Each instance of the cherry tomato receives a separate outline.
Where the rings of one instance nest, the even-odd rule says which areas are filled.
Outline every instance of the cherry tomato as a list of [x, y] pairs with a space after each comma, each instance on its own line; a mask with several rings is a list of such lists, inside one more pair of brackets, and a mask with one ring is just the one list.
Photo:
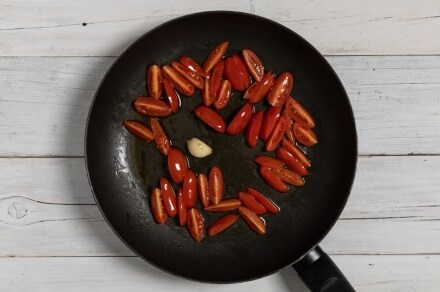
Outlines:
[[204, 235], [204, 221], [203, 217], [199, 211], [195, 208], [193, 208], [188, 211], [187, 223], [187, 227], [189, 232], [192, 237], [196, 242], [200, 242], [203, 239]]
[[151, 141], [154, 140], [154, 133], [147, 126], [140, 122], [127, 120], [123, 122], [123, 123], [126, 129], [138, 137], [143, 139], [147, 141]]
[[282, 147], [278, 147], [276, 151], [276, 155], [280, 160], [284, 162], [296, 173], [301, 176], [305, 176], [309, 174], [306, 168], [288, 151], [284, 148]]
[[267, 98], [268, 103], [274, 107], [278, 107], [282, 106], [290, 94], [293, 88], [294, 78], [292, 74], [288, 72], [284, 72], [276, 78], [272, 87], [268, 93]]
[[246, 131], [246, 141], [249, 147], [253, 148], [254, 146], [255, 148], [258, 139], [258, 135], [260, 131], [261, 126], [263, 117], [263, 111], [259, 111], [253, 114]]
[[271, 133], [265, 142], [265, 149], [268, 151], [274, 151], [281, 141], [282, 140], [287, 128], [287, 121], [285, 118], [281, 116], [278, 120]]
[[209, 78], [205, 78], [204, 83], [204, 87], [203, 91], [202, 96], [203, 103], [207, 106], [209, 106], [213, 103], [214, 97], [211, 93], [209, 83], [210, 85], [210, 80]]
[[243, 192], [239, 192], [238, 195], [239, 200], [241, 201], [243, 205], [253, 211], [258, 215], [262, 215], [266, 213], [266, 208], [261, 204], [251, 195], [247, 193]]
[[204, 208], [205, 211], [214, 212], [218, 212], [231, 211], [236, 209], [241, 205], [241, 201], [237, 199], [227, 199], [222, 201], [217, 204], [212, 204]]
[[294, 172], [290, 170], [286, 169], [270, 169], [271, 172], [280, 178], [283, 182], [299, 187], [304, 185], [304, 180], [301, 176]]
[[273, 173], [271, 168], [265, 166], [261, 166], [259, 169], [260, 174], [266, 183], [274, 189], [280, 192], [287, 192], [288, 188], [285, 184], [281, 179], [281, 178]]
[[229, 125], [226, 131], [227, 134], [232, 135], [236, 135], [240, 133], [245, 129], [249, 122], [252, 117], [253, 108], [251, 104], [247, 103], [237, 112], [237, 113], [232, 120]]
[[250, 104], [256, 104], [260, 102], [266, 95], [269, 91], [273, 84], [275, 79], [273, 72], [269, 72], [265, 75], [264, 75], [261, 81], [255, 82], [247, 89], [243, 97], [245, 99], [249, 99]]
[[299, 149], [295, 144], [288, 140], [285, 140], [285, 138], [282, 142], [282, 147], [288, 151], [291, 154], [306, 168], [310, 168], [311, 166], [311, 164], [309, 160], [302, 150]]
[[167, 178], [163, 177], [160, 180], [161, 192], [165, 208], [167, 212], [170, 217], [175, 217], [178, 211], [177, 207], [176, 196], [173, 188], [171, 184]]
[[166, 156], [168, 155], [168, 152], [170, 148], [170, 141], [168, 137], [164, 131], [158, 119], [150, 119], [150, 125], [154, 134], [156, 146], [160, 153], [161, 153]]
[[312, 117], [302, 105], [293, 98], [289, 97], [286, 101], [285, 103], [285, 107], [288, 114], [291, 118], [305, 127], [310, 129], [315, 127], [315, 123]]
[[227, 214], [223, 216], [214, 221], [208, 228], [207, 231], [208, 236], [212, 237], [216, 235], [221, 232], [225, 231], [227, 229], [231, 226], [238, 220], [239, 216], [235, 214]]
[[225, 79], [229, 80], [233, 89], [238, 91], [242, 91], [249, 87], [250, 83], [250, 76], [248, 70], [246, 66], [242, 60], [238, 55], [231, 55], [225, 59], [224, 71], [223, 75]]
[[194, 86], [199, 89], [203, 89], [204, 88], [204, 84], [203, 79], [201, 76], [196, 73], [195, 73], [180, 63], [175, 61], [171, 63], [171, 66], [179, 73], [188, 81]]
[[284, 108], [281, 114], [281, 115], [285, 117], [288, 122], [287, 128], [285, 134], [288, 140], [294, 143], [295, 143], [295, 139], [293, 131], [293, 126], [295, 122], [288, 114], [286, 109]]
[[212, 167], [209, 173], [209, 192], [211, 197], [210, 198], [213, 205], [219, 204], [222, 199], [224, 189], [224, 185], [223, 176], [221, 171], [218, 167], [214, 166], [215, 167]]
[[280, 114], [281, 108], [277, 107], [269, 107], [264, 113], [261, 128], [259, 133], [259, 137], [264, 141], [266, 140], [272, 131], [280, 116]]
[[173, 147], [172, 146], [168, 152], [168, 169], [170, 173], [171, 177], [175, 183], [181, 183], [186, 175], [188, 171], [188, 164], [186, 156], [184, 155], [182, 151], [177, 148]]
[[226, 125], [222, 117], [216, 112], [207, 106], [201, 105], [202, 106], [197, 106], [194, 110], [195, 114], [204, 122], [208, 125], [215, 130], [219, 132], [225, 132], [226, 126]]
[[285, 166], [285, 164], [281, 161], [273, 157], [262, 155], [258, 155], [254, 160], [255, 162], [261, 166], [266, 166], [272, 168], [284, 168]]
[[244, 49], [242, 52], [243, 59], [244, 59], [248, 69], [253, 78], [257, 81], [259, 81], [263, 78], [264, 72], [264, 67], [262, 63], [255, 53], [249, 49]]
[[147, 79], [147, 89], [151, 97], [158, 99], [161, 97], [162, 91], [162, 79], [161, 70], [159, 66], [157, 65], [152, 65], [148, 67], [146, 79]]
[[227, 80], [222, 80], [218, 91], [216, 96], [214, 96], [214, 105], [216, 109], [221, 109], [225, 107], [228, 103], [230, 99], [231, 95], [231, 85], [229, 81]]
[[212, 71], [210, 76], [209, 79], [209, 87], [211, 94], [215, 99], [215, 97], [218, 93], [221, 84], [224, 67], [224, 61], [222, 60], [217, 63]]
[[198, 174], [197, 179], [198, 193], [203, 206], [203, 207], [207, 207], [209, 205], [210, 201], [209, 188], [209, 184], [207, 176], [203, 174]]
[[150, 97], [138, 97], [134, 102], [134, 106], [136, 111], [144, 115], [152, 117], [163, 117], [168, 116], [172, 113], [172, 109], [164, 102], [160, 100]]
[[159, 224], [164, 224], [166, 221], [168, 217], [167, 213], [165, 209], [160, 189], [156, 188], [152, 190], [151, 197], [151, 208], [154, 220]]
[[177, 93], [169, 80], [165, 79], [164, 78], [163, 83], [166, 95], [166, 98], [173, 112], [177, 112], [177, 111], [181, 104], [179, 95]]
[[222, 59], [227, 49], [229, 42], [223, 42], [219, 44], [210, 52], [210, 53], [207, 57], [203, 65], [203, 68], [206, 73], [209, 73], [214, 66]]
[[312, 146], [319, 142], [318, 141], [316, 136], [312, 130], [305, 127], [298, 123], [294, 123], [294, 134], [297, 141], [302, 144], [306, 146]]
[[189, 209], [196, 205], [197, 199], [197, 180], [196, 176], [193, 171], [189, 170], [188, 170], [183, 180], [183, 195], [184, 203], [187, 209]]
[[255, 199], [265, 207], [267, 211], [273, 214], [277, 214], [280, 210], [280, 208], [270, 199], [258, 191], [250, 187], [249, 186], [246, 190], [246, 192], [253, 196]]
[[185, 226], [187, 221], [188, 210], [186, 208], [183, 200], [182, 189], [180, 188], [179, 187], [177, 199], [178, 204], [179, 222], [180, 226]]
[[193, 72], [203, 77], [207, 77], [208, 75], [196, 61], [191, 58], [187, 56], [182, 56], [179, 58], [179, 62], [185, 66]]
[[251, 210], [243, 206], [242, 206], [238, 209], [240, 215], [252, 230], [256, 232], [257, 234], [262, 235], [266, 233], [266, 225], [264, 221], [257, 214]]
[[174, 88], [182, 94], [186, 96], [190, 96], [193, 95], [195, 90], [193, 85], [170, 65], [166, 65], [162, 67], [162, 73], [163, 77], [167, 79], [173, 84]]

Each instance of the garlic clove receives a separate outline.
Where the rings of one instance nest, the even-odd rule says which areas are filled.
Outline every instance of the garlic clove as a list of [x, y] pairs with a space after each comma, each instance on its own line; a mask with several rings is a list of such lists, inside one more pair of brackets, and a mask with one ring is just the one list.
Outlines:
[[212, 148], [210, 147], [205, 143], [199, 139], [197, 138], [192, 138], [188, 140], [187, 141], [187, 146], [189, 151], [191, 155], [198, 158], [202, 158], [207, 156], [211, 154], [212, 152]]

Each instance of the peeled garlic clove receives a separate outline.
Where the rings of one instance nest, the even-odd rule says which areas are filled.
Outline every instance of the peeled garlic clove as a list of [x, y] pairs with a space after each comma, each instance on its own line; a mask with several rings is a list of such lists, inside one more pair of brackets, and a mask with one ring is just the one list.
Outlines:
[[211, 154], [212, 152], [212, 148], [208, 146], [208, 145], [199, 139], [195, 138], [190, 138], [192, 139], [187, 140], [187, 145], [188, 149], [192, 156], [199, 158], [202, 158], [207, 156]]

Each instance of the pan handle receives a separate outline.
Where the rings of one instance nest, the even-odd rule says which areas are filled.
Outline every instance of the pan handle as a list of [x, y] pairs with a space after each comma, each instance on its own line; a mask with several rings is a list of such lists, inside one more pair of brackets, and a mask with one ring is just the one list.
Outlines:
[[297, 262], [292, 265], [292, 266], [297, 272], [299, 276], [306, 285], [311, 291], [330, 292], [356, 291], [354, 289], [336, 265], [326, 253], [318, 246], [317, 246]]

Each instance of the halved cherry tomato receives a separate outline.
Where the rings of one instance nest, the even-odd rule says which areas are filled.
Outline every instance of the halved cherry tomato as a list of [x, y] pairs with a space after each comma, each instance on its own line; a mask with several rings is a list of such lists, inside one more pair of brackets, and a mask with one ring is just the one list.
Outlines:
[[306, 168], [288, 151], [284, 148], [282, 147], [278, 147], [276, 151], [276, 155], [280, 160], [284, 162], [296, 173], [301, 176], [305, 176], [309, 174]]
[[249, 70], [252, 76], [256, 81], [260, 81], [262, 78], [264, 74], [264, 67], [262, 63], [255, 53], [249, 49], [245, 49], [242, 51], [242, 55]]
[[270, 169], [271, 172], [280, 178], [283, 182], [299, 187], [304, 185], [304, 180], [301, 176], [294, 172], [287, 169]]
[[128, 120], [127, 120], [123, 122], [123, 123], [126, 129], [136, 136], [143, 139], [147, 141], [151, 141], [154, 140], [154, 133], [147, 126], [140, 122]]
[[266, 208], [261, 204], [251, 195], [247, 193], [243, 192], [238, 192], [238, 197], [240, 201], [241, 201], [243, 205], [253, 211], [258, 215], [262, 215], [266, 213]]
[[161, 192], [159, 188], [154, 188], [151, 194], [151, 208], [154, 220], [159, 224], [164, 224], [166, 221], [168, 217], [167, 213], [165, 209], [163, 201]]
[[285, 107], [288, 114], [292, 119], [301, 124], [305, 127], [308, 128], [313, 128], [315, 127], [315, 123], [312, 117], [302, 105], [293, 98], [289, 97], [286, 101], [285, 103]]
[[302, 144], [306, 146], [312, 146], [319, 142], [318, 141], [316, 136], [312, 130], [305, 127], [298, 123], [294, 123], [294, 134], [297, 141]]
[[181, 183], [186, 175], [188, 171], [188, 164], [186, 156], [185, 156], [181, 150], [175, 147], [171, 147], [169, 151], [168, 152], [168, 169], [170, 173], [171, 177], [175, 183]]
[[199, 75], [195, 73], [180, 63], [175, 61], [171, 63], [171, 66], [179, 73], [188, 81], [194, 86], [199, 89], [203, 89], [204, 87], [203, 78]]
[[287, 112], [286, 108], [284, 108], [281, 114], [281, 115], [285, 117], [288, 122], [287, 128], [285, 134], [285, 135], [289, 140], [290, 141], [294, 143], [295, 141], [295, 139], [293, 131], [293, 126], [295, 122], [289, 115]]
[[273, 157], [262, 155], [258, 155], [254, 160], [255, 162], [261, 166], [266, 166], [272, 168], [284, 168], [285, 166], [285, 164], [281, 161]]
[[138, 97], [134, 102], [134, 106], [137, 112], [138, 112], [147, 116], [156, 117], [161, 117], [168, 116], [172, 113], [172, 109], [164, 102], [160, 100], [150, 97]]
[[208, 236], [212, 237], [223, 231], [227, 229], [231, 226], [238, 220], [239, 216], [235, 214], [227, 214], [223, 216], [214, 221], [208, 228], [207, 231]]
[[229, 125], [226, 131], [227, 134], [232, 135], [236, 135], [243, 131], [246, 127], [252, 117], [252, 113], [253, 109], [252, 105], [248, 103], [246, 103], [237, 113], [232, 120]]
[[267, 211], [273, 214], [277, 214], [280, 210], [280, 208], [269, 198], [264, 195], [258, 191], [250, 187], [247, 187], [246, 192], [253, 196], [257, 201], [265, 207]]
[[193, 208], [188, 211], [187, 226], [188, 230], [193, 239], [197, 242], [199, 242], [203, 239], [204, 235], [204, 221], [203, 217], [199, 211], [195, 208]]
[[256, 232], [257, 234], [262, 235], [266, 233], [266, 225], [263, 219], [259, 217], [256, 213], [249, 209], [245, 207], [241, 206], [238, 210], [240, 215], [252, 230]]
[[150, 125], [154, 134], [156, 146], [160, 153], [161, 153], [166, 156], [167, 156], [168, 152], [170, 148], [170, 141], [168, 137], [164, 131], [158, 119], [154, 119], [150, 118]]
[[197, 180], [196, 176], [193, 171], [189, 169], [183, 180], [183, 197], [186, 208], [189, 209], [196, 205], [197, 199]]
[[269, 72], [265, 75], [264, 75], [261, 81], [255, 82], [247, 89], [243, 97], [245, 99], [249, 99], [250, 104], [256, 104], [260, 102], [266, 95], [269, 91], [272, 86], [275, 79], [273, 72]]
[[263, 111], [259, 111], [253, 114], [246, 131], [246, 141], [248, 145], [252, 148], [255, 147], [258, 139], [258, 135], [260, 131], [261, 126], [263, 117]]
[[222, 59], [227, 49], [229, 42], [223, 42], [219, 44], [210, 52], [210, 53], [207, 57], [203, 65], [203, 68], [206, 73], [209, 73], [214, 66]]
[[259, 133], [259, 137], [264, 141], [266, 140], [272, 131], [280, 116], [280, 112], [281, 108], [279, 107], [269, 107], [264, 113], [260, 131]]
[[193, 85], [170, 65], [166, 65], [162, 67], [162, 75], [171, 82], [176, 89], [178, 91], [182, 94], [186, 96], [190, 96], [193, 95], [195, 90]]
[[207, 106], [209, 106], [213, 103], [214, 99], [214, 97], [211, 93], [209, 84], [210, 82], [210, 80], [208, 76], [204, 81], [204, 87], [203, 91], [202, 96], [203, 103]]
[[311, 166], [311, 164], [309, 160], [302, 150], [299, 149], [295, 144], [290, 141], [284, 139], [282, 142], [282, 147], [288, 151], [290, 153], [306, 168], [310, 168]]
[[169, 80], [165, 79], [164, 78], [163, 83], [166, 95], [166, 98], [173, 112], [176, 112], [180, 106], [181, 104], [179, 95], [177, 93]]
[[216, 166], [215, 166], [210, 169], [209, 176], [209, 191], [211, 202], [215, 205], [219, 203], [222, 199], [223, 194], [224, 186], [223, 176], [221, 170]]
[[282, 140], [287, 128], [287, 121], [282, 115], [278, 120], [271, 133], [265, 142], [265, 149], [268, 151], [274, 151], [281, 141]]
[[149, 93], [152, 98], [158, 99], [161, 97], [162, 91], [162, 79], [161, 70], [159, 66], [157, 65], [152, 65], [148, 67], [147, 74], [147, 88]]
[[197, 179], [198, 193], [203, 206], [203, 207], [207, 207], [209, 204], [210, 199], [209, 190], [209, 185], [207, 176], [203, 174], [198, 174]]
[[183, 200], [182, 189], [180, 188], [179, 187], [177, 199], [178, 204], [179, 222], [180, 226], [185, 226], [187, 221], [188, 210], [186, 208]]
[[260, 174], [266, 183], [274, 189], [280, 192], [287, 192], [288, 188], [285, 184], [281, 179], [281, 178], [276, 175], [273, 173], [271, 168], [263, 166], [262, 165], [259, 169]]
[[268, 93], [267, 98], [269, 104], [275, 107], [278, 107], [283, 105], [290, 94], [293, 88], [294, 78], [292, 74], [288, 72], [284, 72], [278, 76], [275, 80], [273, 85], [271, 89]]
[[171, 184], [167, 178], [163, 177], [160, 180], [161, 192], [165, 208], [167, 212], [170, 217], [175, 217], [178, 211], [177, 207], [176, 196], [173, 188]]
[[222, 201], [217, 204], [212, 204], [204, 208], [205, 211], [214, 212], [218, 212], [231, 211], [236, 209], [241, 206], [241, 201], [237, 199], [227, 199]]
[[214, 129], [219, 132], [225, 132], [226, 126], [226, 125], [222, 117], [216, 112], [207, 106], [201, 105], [202, 106], [197, 106], [194, 110], [195, 113], [201, 120]]
[[179, 58], [179, 62], [185, 66], [193, 72], [203, 77], [207, 77], [208, 75], [196, 61], [191, 58], [187, 56], [182, 56]]
[[224, 67], [224, 61], [220, 60], [215, 66], [211, 73], [210, 77], [209, 78], [209, 88], [212, 96], [215, 98], [219, 90], [221, 84]]
[[231, 85], [229, 81], [227, 80], [222, 80], [218, 91], [216, 96], [214, 96], [214, 105], [216, 109], [221, 109], [225, 107], [228, 103], [230, 99], [231, 95]]
[[225, 79], [229, 80], [233, 89], [238, 91], [242, 91], [249, 87], [250, 83], [250, 76], [246, 66], [242, 60], [238, 55], [232, 55], [224, 59], [225, 64], [224, 65], [224, 71], [223, 75]]

